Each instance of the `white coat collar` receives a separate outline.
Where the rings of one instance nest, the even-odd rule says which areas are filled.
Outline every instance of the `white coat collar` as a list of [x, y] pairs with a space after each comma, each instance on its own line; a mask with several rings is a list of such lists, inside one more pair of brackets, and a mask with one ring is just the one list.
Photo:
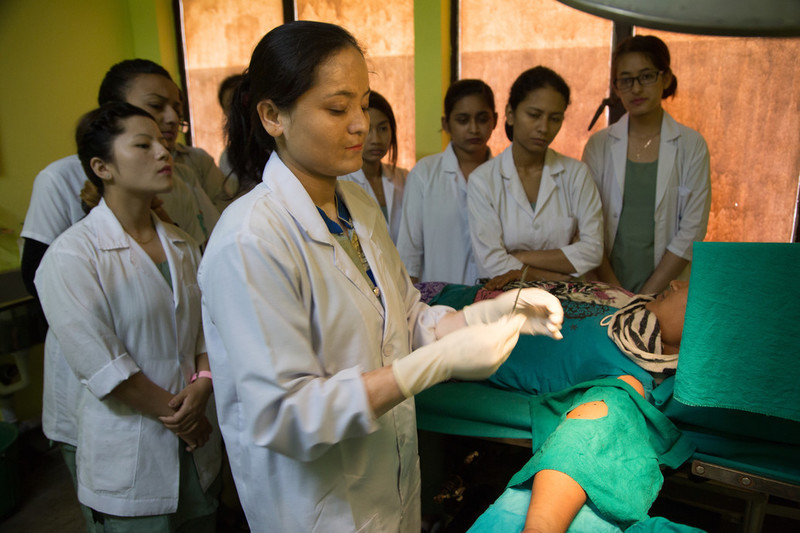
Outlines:
[[[373, 242], [373, 234], [377, 224], [385, 225], [382, 213], [374, 205], [371, 198], [365, 193], [359, 194], [352, 194], [352, 188], [356, 188], [356, 184], [337, 182], [336, 190], [349, 210], [355, 231], [359, 238], [363, 252], [371, 269], [378, 287], [385, 286], [385, 280], [381, 278], [381, 273], [385, 270], [376, 266], [383, 261], [381, 251]], [[384, 310], [361, 272], [346, 253], [338, 253], [333, 256], [336, 268], [343, 272], [356, 286], [361, 294], [365, 296], [379, 313], [383, 316]], [[333, 238], [328, 231], [329, 239]]]
[[532, 214], [542, 208], [553, 193], [558, 189], [561, 175], [565, 170], [562, 161], [556, 152], [548, 148], [546, 153], [535, 211], [531, 207], [523, 188], [513, 159], [512, 146], [508, 146], [500, 155], [500, 172], [502, 177], [507, 183], [516, 201], [524, 211]]
[[[442, 153], [442, 171], [460, 178], [458, 182], [462, 187], [466, 188], [466, 184], [467, 182], [461, 170], [451, 141]], [[491, 160], [493, 156], [487, 146], [487, 161]]]
[[[90, 213], [91, 221], [98, 249], [105, 251], [128, 249], [133, 250], [132, 237], [125, 232], [119, 221], [107, 205], [103, 198], [100, 202]], [[177, 246], [188, 242], [181, 234], [181, 232], [168, 231], [165, 224], [151, 210], [151, 215], [158, 237], [162, 243], [171, 242], [174, 246], [163, 246], [173, 283], [171, 289], [175, 309], [181, 304], [181, 296], [182, 292], [176, 284], [176, 280], [180, 280], [180, 273], [176, 270], [183, 261], [184, 254], [190, 252], [186, 246]], [[128, 257], [132, 264], [148, 265], [156, 271], [156, 266], [143, 250], [138, 253], [129, 253]], [[157, 275], [164, 283], [166, 288], [170, 288], [162, 276]]]
[[[90, 218], [98, 248], [102, 250], [125, 249], [131, 247], [131, 243], [132, 237], [127, 234], [114, 214], [107, 205], [104, 199], [101, 199], [98, 205], [90, 211]], [[151, 214], [156, 230], [161, 240], [168, 239], [175, 243], [185, 242], [185, 239], [177, 233], [167, 233], [163, 224], [153, 212]]]
[[308, 193], [297, 178], [282, 161], [276, 152], [273, 152], [265, 166], [262, 177], [262, 181], [269, 193], [275, 195], [278, 203], [284, 207], [300, 226], [315, 241], [332, 245], [332, 237]]
[[[671, 141], [677, 139], [680, 135], [680, 130], [677, 123], [671, 115], [663, 110], [661, 133], [661, 141], [664, 142], [664, 140]], [[609, 135], [616, 140], [627, 140], [628, 134], [629, 114], [625, 113], [617, 122], [609, 126]]]
[[453, 173], [461, 177], [461, 173], [457, 158], [451, 143], [449, 143], [443, 152], [442, 159], [442, 171], [449, 173]]
[[[262, 177], [262, 182], [270, 194], [274, 194], [278, 203], [284, 207], [309, 238], [319, 243], [331, 246], [335, 251], [339, 247], [309, 195], [298, 179], [281, 160], [277, 152], [273, 152], [265, 167]], [[384, 224], [381, 213], [373, 208], [367, 201], [368, 196], [364, 193], [363, 198], [348, 192], [346, 182], [337, 181], [336, 188], [350, 212], [356, 232], [360, 238], [364, 252], [371, 265], [377, 254], [371, 244], [374, 228], [378, 222]], [[368, 297], [382, 314], [383, 310], [363, 276], [346, 253], [342, 249], [342, 253], [334, 253], [334, 262], [337, 269], [343, 272], [358, 288], [361, 293]]]
[[[388, 165], [381, 164], [382, 178], [382, 182], [384, 189], [385, 200], [389, 209], [391, 208], [395, 186], [394, 179], [396, 178], [396, 174], [391, 176], [385, 171], [389, 169]], [[348, 175], [347, 176], [360, 185], [377, 201], [377, 198], [362, 168]]]

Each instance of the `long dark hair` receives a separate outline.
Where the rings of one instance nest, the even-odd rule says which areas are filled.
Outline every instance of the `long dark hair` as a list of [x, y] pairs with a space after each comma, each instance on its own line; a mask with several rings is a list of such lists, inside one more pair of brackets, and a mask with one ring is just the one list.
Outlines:
[[[517, 107], [531, 92], [546, 87], [550, 87], [560, 93], [564, 98], [567, 105], [570, 103], [570, 89], [568, 85], [561, 76], [551, 69], [543, 66], [537, 66], [522, 72], [514, 82], [511, 87], [508, 101], [508, 105], [513, 112]], [[508, 139], [513, 142], [513, 127], [506, 122], [505, 125], [505, 131]]]
[[369, 108], [377, 110], [383, 113], [387, 118], [389, 123], [391, 134], [391, 139], [388, 153], [389, 157], [389, 161], [393, 171], [396, 167], [398, 154], [397, 129], [396, 119], [390, 104], [382, 95], [375, 91], [371, 91], [369, 97]]
[[657, 70], [672, 74], [672, 82], [662, 91], [662, 99], [669, 97], [674, 95], [677, 89], [677, 78], [671, 69], [671, 59], [669, 50], [666, 44], [659, 38], [655, 36], [638, 36], [627, 37], [617, 45], [612, 55], [612, 74], [615, 79], [617, 75], [618, 63], [621, 56], [630, 53], [641, 53], [650, 60]]
[[257, 106], [259, 102], [269, 99], [280, 109], [289, 109], [306, 92], [313, 86], [317, 69], [326, 60], [338, 51], [350, 45], [364, 54], [357, 41], [347, 30], [332, 24], [309, 21], [296, 21], [276, 27], [264, 36], [254, 50], [250, 63], [234, 93], [226, 124], [227, 150], [232, 169], [239, 179], [239, 192], [247, 190], [259, 182], [269, 156], [276, 148], [275, 140], [263, 128], [258, 115]]

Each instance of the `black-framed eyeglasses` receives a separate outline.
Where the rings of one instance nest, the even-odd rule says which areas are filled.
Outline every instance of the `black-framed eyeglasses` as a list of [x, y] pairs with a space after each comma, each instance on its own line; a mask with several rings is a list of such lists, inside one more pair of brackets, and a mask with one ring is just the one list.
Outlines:
[[624, 91], [630, 90], [633, 87], [634, 81], [638, 81], [641, 86], [645, 86], [653, 84], [657, 81], [658, 77], [665, 71], [650, 70], [652, 71], [646, 71], [635, 77], [625, 77], [614, 79], [614, 85], [617, 90]]
[[188, 121], [181, 121], [179, 124], [180, 130], [182, 133], [186, 133], [189, 131], [190, 125]]

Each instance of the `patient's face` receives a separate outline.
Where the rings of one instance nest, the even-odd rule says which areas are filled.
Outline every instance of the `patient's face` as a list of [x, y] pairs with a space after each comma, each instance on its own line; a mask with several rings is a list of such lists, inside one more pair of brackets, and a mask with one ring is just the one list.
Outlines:
[[665, 291], [658, 295], [655, 300], [647, 304], [646, 308], [654, 313], [658, 320], [663, 344], [677, 347], [680, 343], [684, 323], [689, 285], [689, 281], [681, 281], [673, 280]]

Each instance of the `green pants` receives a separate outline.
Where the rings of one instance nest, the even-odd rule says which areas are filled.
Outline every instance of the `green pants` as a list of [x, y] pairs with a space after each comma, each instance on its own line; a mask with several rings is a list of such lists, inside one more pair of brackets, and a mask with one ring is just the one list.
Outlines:
[[[121, 517], [102, 513], [81, 504], [82, 513], [87, 523], [87, 532], [92, 533], [206, 533], [216, 532], [216, 513], [221, 483], [219, 475], [206, 492], [202, 490], [191, 453], [185, 451], [181, 445], [179, 503], [175, 513], [161, 515], [130, 517]], [[76, 462], [76, 447], [61, 442], [60, 449], [77, 489]]]

